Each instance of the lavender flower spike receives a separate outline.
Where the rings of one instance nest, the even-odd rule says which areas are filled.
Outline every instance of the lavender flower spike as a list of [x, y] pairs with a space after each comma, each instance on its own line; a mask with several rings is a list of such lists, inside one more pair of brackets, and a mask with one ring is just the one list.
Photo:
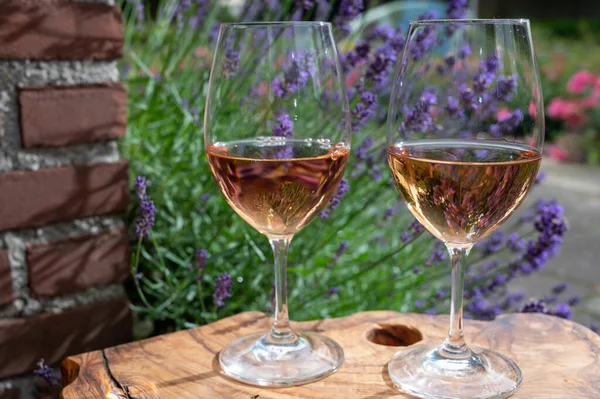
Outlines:
[[344, 177], [340, 183], [336, 192], [333, 196], [327, 208], [323, 209], [319, 215], [320, 219], [327, 219], [330, 215], [333, 210], [338, 207], [342, 198], [345, 194], [350, 188], [349, 182]]
[[350, 34], [350, 22], [358, 16], [364, 9], [364, 5], [363, 0], [341, 0], [337, 17], [334, 19], [333, 23], [337, 29], [345, 35]]
[[231, 298], [232, 284], [232, 280], [230, 275], [226, 273], [222, 273], [215, 281], [215, 290], [213, 294], [213, 298], [215, 306], [220, 307], [224, 305], [224, 299]]
[[34, 370], [34, 374], [40, 377], [50, 386], [57, 386], [60, 382], [60, 377], [54, 374], [53, 369], [46, 364], [43, 358], [37, 363], [38, 368]]
[[194, 259], [196, 268], [201, 271], [206, 267], [206, 262], [209, 256], [208, 250], [206, 249], [200, 249], [200, 250], [196, 252]]
[[283, 114], [276, 118], [276, 122], [272, 128], [272, 132], [273, 136], [284, 137], [294, 137], [294, 125], [288, 114]]
[[150, 229], [154, 226], [156, 211], [153, 201], [149, 197], [146, 191], [147, 189], [147, 179], [143, 176], [137, 176], [134, 187], [137, 197], [140, 203], [139, 208], [139, 217], [136, 221], [136, 235], [141, 238], [149, 235]]

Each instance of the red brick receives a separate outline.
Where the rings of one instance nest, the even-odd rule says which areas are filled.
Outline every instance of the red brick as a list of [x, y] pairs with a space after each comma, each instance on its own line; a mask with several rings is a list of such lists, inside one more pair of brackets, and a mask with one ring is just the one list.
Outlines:
[[25, 148], [53, 146], [61, 146], [87, 142], [115, 139], [125, 135], [127, 118], [126, 102], [127, 96], [125, 88], [119, 84], [97, 85], [57, 87], [26, 88], [19, 91], [22, 142]]
[[0, 399], [20, 399], [21, 397], [21, 390], [18, 388], [9, 388], [0, 392]]
[[12, 287], [12, 282], [11, 267], [9, 262], [8, 251], [4, 249], [0, 249], [0, 305], [4, 305], [10, 303], [14, 300], [14, 293]]
[[82, 290], [97, 285], [102, 285], [125, 280], [129, 274], [130, 256], [126, 228], [117, 230], [93, 236], [84, 236], [62, 241], [28, 247], [26, 257], [29, 270], [31, 293], [38, 297], [59, 295]]
[[112, 346], [129, 341], [132, 335], [132, 318], [128, 300], [124, 297], [117, 299], [93, 304], [69, 310], [56, 314], [43, 314], [26, 318], [0, 320], [0, 379], [33, 370], [40, 358], [44, 358], [48, 364], [56, 364], [67, 356]]
[[48, 0], [2, 0], [0, 17], [0, 59], [70, 60], [92, 59], [97, 60], [110, 60], [120, 58], [123, 53], [123, 27], [120, 9], [116, 6], [95, 3]]
[[18, 228], [38, 226], [53, 222], [63, 221], [88, 216], [114, 213], [125, 210], [129, 200], [128, 179], [128, 164], [124, 160], [113, 164], [101, 164], [82, 166], [71, 166], [43, 169], [35, 171], [16, 171], [0, 174], [0, 231]]

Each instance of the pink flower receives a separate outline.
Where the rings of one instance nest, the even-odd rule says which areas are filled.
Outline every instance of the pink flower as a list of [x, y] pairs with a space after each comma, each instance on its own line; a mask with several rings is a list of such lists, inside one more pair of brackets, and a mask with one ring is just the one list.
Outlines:
[[359, 70], [355, 69], [348, 73], [347, 76], [346, 83], [346, 87], [352, 87], [359, 77], [360, 73], [359, 74]]
[[552, 118], [565, 120], [574, 115], [579, 114], [579, 109], [578, 105], [575, 101], [561, 98], [560, 96], [556, 98], [552, 99], [548, 105], [547, 111], [549, 116]]
[[577, 72], [572, 76], [567, 84], [567, 89], [570, 93], [579, 94], [584, 92], [589, 85], [594, 84], [598, 80], [597, 76], [590, 72], [585, 70]]
[[597, 79], [590, 95], [582, 100], [582, 104], [584, 107], [591, 108], [595, 108], [598, 104], [600, 100], [600, 79]]
[[532, 101], [530, 101], [528, 107], [528, 109], [529, 115], [536, 119], [537, 116], [537, 109], [536, 104]]
[[553, 158], [562, 161], [567, 161], [569, 158], [569, 154], [566, 150], [562, 149], [555, 145], [552, 145], [548, 147], [547, 152], [548, 155]]
[[564, 120], [566, 124], [572, 127], [579, 126], [585, 122], [583, 115], [584, 106], [579, 100], [569, 100], [558, 97], [551, 100], [547, 109], [548, 115], [552, 118]]
[[508, 108], [506, 107], [503, 107], [499, 108], [496, 114], [496, 117], [498, 121], [501, 121], [512, 115], [512, 114]]

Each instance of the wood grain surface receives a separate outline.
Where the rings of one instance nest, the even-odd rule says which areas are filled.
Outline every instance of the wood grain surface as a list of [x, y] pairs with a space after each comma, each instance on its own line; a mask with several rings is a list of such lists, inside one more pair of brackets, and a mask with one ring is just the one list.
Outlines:
[[[245, 399], [340, 399], [359, 398], [364, 399], [409, 398], [392, 385], [387, 373], [387, 363], [400, 346], [414, 343], [421, 339], [441, 342], [447, 331], [448, 317], [377, 311], [356, 314], [342, 318], [296, 323], [294, 328], [321, 332], [340, 343], [345, 353], [345, 363], [336, 374], [312, 384], [296, 387], [269, 389], [253, 387], [230, 380], [220, 374], [217, 357], [222, 347], [235, 338], [248, 333], [269, 329], [271, 318], [257, 312], [242, 313], [199, 328], [179, 332], [67, 358], [62, 365], [62, 374], [65, 387], [61, 394], [63, 399], [80, 398]], [[575, 323], [551, 316], [532, 314], [503, 315], [494, 322], [466, 321], [465, 331], [468, 342], [487, 348], [492, 348], [510, 357], [520, 366], [524, 376], [523, 384], [513, 398], [566, 399], [600, 399], [600, 336]]]

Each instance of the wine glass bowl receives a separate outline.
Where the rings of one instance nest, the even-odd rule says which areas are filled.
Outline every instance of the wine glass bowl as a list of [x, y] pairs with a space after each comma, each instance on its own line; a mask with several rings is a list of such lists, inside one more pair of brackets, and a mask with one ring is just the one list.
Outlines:
[[289, 386], [312, 382], [335, 372], [343, 362], [344, 356], [341, 347], [331, 339], [312, 332], [295, 332], [289, 327], [286, 270], [287, 251], [293, 236], [315, 217], [335, 193], [343, 176], [350, 150], [349, 107], [337, 52], [329, 22], [274, 22], [258, 23], [224, 24], [220, 30], [212, 67], [205, 113], [205, 145], [209, 166], [220, 190], [233, 210], [251, 226], [269, 239], [275, 257], [274, 320], [272, 331], [256, 333], [236, 339], [219, 352], [219, 363], [224, 374], [239, 381], [259, 386]]
[[534, 182], [541, 163], [544, 128], [541, 88], [528, 20], [435, 20], [411, 22], [403, 55], [399, 62], [388, 113], [388, 160], [394, 183], [409, 209], [424, 227], [445, 244], [452, 258], [452, 291], [449, 335], [442, 344], [422, 343], [399, 351], [388, 365], [389, 377], [404, 391], [421, 398], [504, 398], [513, 394], [521, 383], [522, 375], [515, 363], [498, 353], [487, 349], [471, 348], [465, 343], [462, 330], [463, 261], [473, 246], [500, 226], [522, 202]]

